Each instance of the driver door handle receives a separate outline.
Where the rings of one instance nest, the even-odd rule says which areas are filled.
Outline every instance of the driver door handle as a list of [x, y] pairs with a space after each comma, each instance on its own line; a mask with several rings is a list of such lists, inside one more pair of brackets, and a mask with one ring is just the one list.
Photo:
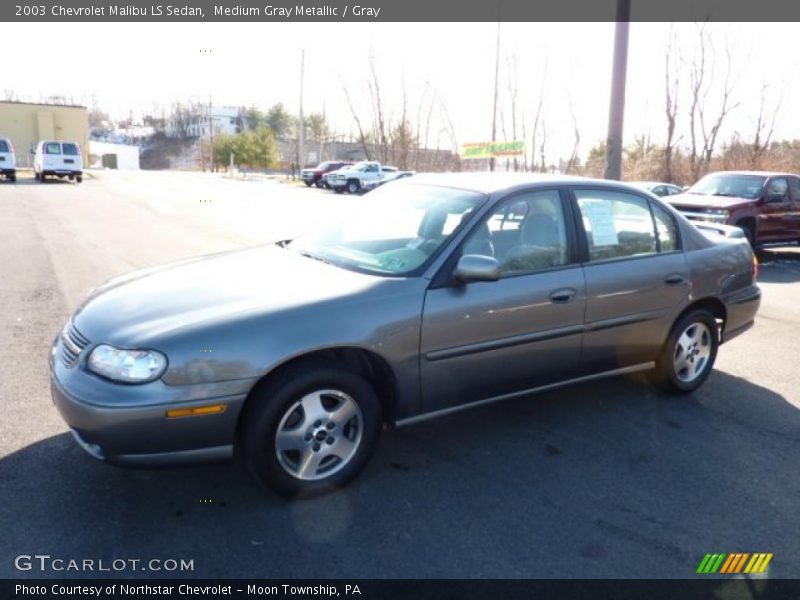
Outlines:
[[669, 285], [673, 285], [682, 283], [686, 280], [683, 275], [679, 273], [672, 273], [665, 277], [664, 282]]
[[574, 298], [576, 294], [576, 290], [571, 288], [564, 288], [553, 291], [549, 296], [550, 301], [555, 304], [562, 304], [570, 302]]

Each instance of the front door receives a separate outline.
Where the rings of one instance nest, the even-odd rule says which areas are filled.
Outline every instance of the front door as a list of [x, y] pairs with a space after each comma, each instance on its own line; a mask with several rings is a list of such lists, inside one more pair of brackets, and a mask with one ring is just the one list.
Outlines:
[[583, 270], [574, 257], [574, 226], [566, 200], [559, 190], [522, 192], [502, 201], [475, 227], [456, 252], [492, 256], [500, 262], [502, 278], [495, 282], [452, 283], [428, 290], [424, 304], [421, 343], [421, 370], [424, 412], [431, 412], [469, 403], [512, 395], [572, 377], [578, 371], [585, 306], [585, 288]]
[[770, 180], [765, 189], [765, 195], [761, 202], [761, 207], [759, 212], [758, 239], [763, 242], [772, 241], [785, 241], [799, 237], [795, 232], [793, 236], [792, 228], [795, 209], [794, 203], [790, 193], [788, 178], [784, 177], [778, 177]]

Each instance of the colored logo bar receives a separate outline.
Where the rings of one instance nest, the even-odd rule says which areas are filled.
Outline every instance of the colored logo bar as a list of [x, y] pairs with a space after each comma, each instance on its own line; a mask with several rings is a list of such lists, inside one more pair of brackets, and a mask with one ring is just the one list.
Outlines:
[[696, 573], [701, 574], [713, 574], [764, 573], [773, 556], [773, 553], [715, 553], [713, 554], [706, 554], [697, 569]]

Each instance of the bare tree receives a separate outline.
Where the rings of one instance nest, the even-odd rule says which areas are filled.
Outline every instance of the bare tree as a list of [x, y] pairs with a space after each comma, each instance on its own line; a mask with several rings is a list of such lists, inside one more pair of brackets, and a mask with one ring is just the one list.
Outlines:
[[681, 138], [675, 139], [675, 134], [678, 111], [678, 95], [680, 87], [679, 72], [676, 66], [680, 61], [680, 54], [675, 62], [671, 57], [676, 47], [674, 29], [671, 28], [669, 42], [665, 54], [665, 83], [666, 103], [665, 110], [667, 121], [667, 133], [663, 153], [663, 181], [674, 182], [673, 165], [674, 148]]
[[368, 83], [370, 95], [373, 105], [373, 127], [376, 140], [379, 145], [381, 153], [381, 161], [385, 163], [388, 158], [388, 149], [389, 143], [388, 138], [386, 118], [383, 106], [380, 85], [375, 64], [374, 55], [370, 54], [369, 60], [371, 79]]
[[355, 123], [358, 129], [359, 141], [361, 144], [366, 159], [370, 160], [370, 153], [362, 125], [357, 112], [352, 102], [349, 92], [340, 75], [340, 80], [344, 94]]
[[568, 94], [568, 103], [570, 116], [573, 124], [574, 140], [573, 148], [569, 159], [565, 167], [565, 173], [568, 174], [573, 173], [579, 165], [579, 157], [580, 131], [574, 111], [571, 94]]
[[714, 58], [713, 45], [704, 24], [698, 26], [699, 51], [695, 52], [690, 65], [690, 80], [691, 102], [689, 110], [690, 137], [689, 160], [692, 177], [696, 180], [708, 170], [717, 142], [720, 130], [726, 118], [740, 104], [732, 99], [735, 83], [732, 73], [732, 59], [729, 44], [726, 39], [725, 52], [725, 70], [720, 88], [720, 104], [713, 113], [708, 98], [710, 90], [715, 87]]
[[750, 168], [755, 170], [760, 168], [763, 156], [769, 147], [774, 130], [775, 122], [783, 100], [783, 92], [782, 90], [771, 112], [771, 117], [768, 113], [770, 112], [766, 105], [769, 85], [765, 82], [762, 86], [761, 91], [761, 98], [758, 115], [755, 126], [753, 141], [751, 145]]
[[[537, 138], [539, 126], [541, 120], [542, 129], [544, 130], [544, 122], [542, 118], [542, 111], [544, 100], [544, 95], [546, 87], [548, 65], [545, 60], [544, 73], [541, 82], [538, 102], [535, 113], [532, 129], [532, 170], [535, 171], [537, 170], [536, 164]], [[545, 169], [544, 156], [544, 132], [541, 148], [538, 149], [542, 155], [541, 162], [541, 166], [540, 170], [544, 173]]]

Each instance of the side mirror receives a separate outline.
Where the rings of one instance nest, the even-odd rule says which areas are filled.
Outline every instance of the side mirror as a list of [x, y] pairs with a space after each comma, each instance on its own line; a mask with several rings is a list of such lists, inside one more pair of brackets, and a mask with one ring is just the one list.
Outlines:
[[500, 263], [495, 258], [482, 255], [469, 254], [461, 257], [457, 264], [453, 274], [455, 279], [463, 283], [485, 281], [498, 281], [501, 277]]

